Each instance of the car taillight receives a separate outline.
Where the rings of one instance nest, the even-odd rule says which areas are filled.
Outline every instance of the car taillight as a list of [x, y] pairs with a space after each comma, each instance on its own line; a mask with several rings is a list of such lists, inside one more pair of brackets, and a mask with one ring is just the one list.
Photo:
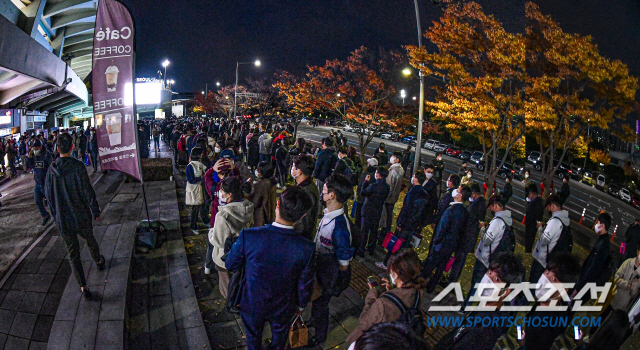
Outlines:
[[570, 170], [567, 172], [572, 173], [572, 171]]

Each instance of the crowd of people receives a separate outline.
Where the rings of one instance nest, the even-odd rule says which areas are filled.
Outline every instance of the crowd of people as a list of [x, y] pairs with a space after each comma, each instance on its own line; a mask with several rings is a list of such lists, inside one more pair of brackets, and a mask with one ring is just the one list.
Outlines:
[[[300, 315], [311, 304], [309, 327], [315, 330], [307, 345], [313, 347], [326, 341], [329, 330], [329, 304], [350, 285], [352, 260], [387, 253], [374, 264], [389, 277], [381, 279], [371, 276], [359, 324], [346, 339], [353, 349], [426, 348], [421, 307], [438, 286], [458, 282], [469, 253], [476, 256], [465, 306], [475, 303], [476, 283], [494, 285], [497, 298], [486, 305], [498, 307], [496, 311], [462, 312], [464, 317], [504, 317], [516, 313], [499, 309], [504, 305], [521, 305], [523, 298], [508, 298], [516, 284], [526, 281], [540, 285], [534, 294], [540, 301], [527, 316], [546, 314], [536, 307], [550, 303], [567, 304], [558, 291], [549, 298], [541, 298], [553, 283], [575, 283], [566, 293], [576, 298], [589, 282], [601, 286], [613, 280], [618, 289], [601, 317], [607, 317], [600, 328], [591, 328], [588, 344], [581, 336], [576, 347], [587, 349], [618, 349], [640, 321], [619, 316], [633, 308], [640, 293], [640, 247], [640, 223], [636, 222], [627, 232], [625, 255], [618, 269], [609, 250], [610, 214], [600, 213], [593, 230], [598, 239], [582, 265], [572, 253], [573, 241], [568, 213], [563, 207], [568, 191], [543, 197], [538, 184], [525, 178], [526, 214], [524, 221], [525, 253], [534, 259], [530, 269], [525, 269], [522, 256], [515, 254], [516, 239], [512, 215], [507, 205], [513, 192], [510, 176], [500, 192], [473, 180], [473, 171], [465, 166], [446, 177], [441, 153], [418, 169], [412, 169], [412, 149], [391, 152], [381, 143], [372, 156], [360, 155], [341, 133], [332, 131], [318, 144], [293, 136], [295, 128], [289, 124], [254, 124], [211, 119], [171, 118], [160, 122], [139, 124], [139, 139], [142, 155], [147, 157], [151, 146], [158, 151], [161, 138], [173, 151], [175, 165], [186, 172], [185, 204], [191, 207], [190, 230], [195, 236], [206, 230], [205, 275], [217, 274], [220, 292], [227, 300], [227, 306], [239, 312], [246, 330], [247, 348], [260, 350], [264, 325], [269, 321], [272, 337], [270, 349], [284, 349], [293, 316]], [[94, 129], [83, 132], [63, 131], [24, 137], [17, 145], [26, 171], [33, 171], [36, 184], [34, 196], [45, 223], [53, 216], [68, 248], [72, 269], [84, 296], [90, 299], [79, 256], [77, 235], [84, 238], [99, 269], [104, 267], [104, 260], [90, 230], [93, 220], [100, 220], [100, 211], [83, 164], [87, 154], [96, 172], [97, 145]], [[437, 341], [436, 349], [489, 349], [508, 338], [508, 326], [459, 326]], [[548, 349], [563, 337], [566, 327], [525, 327], [521, 344], [528, 349]], [[428, 244], [427, 258], [421, 261], [414, 248]], [[405, 191], [397, 218], [393, 210]]]
[[[234, 274], [243, 273], [242, 297], [237, 307], [247, 329], [247, 344], [250, 349], [259, 349], [264, 323], [270, 322], [272, 334], [271, 348], [283, 348], [292, 318], [311, 304], [311, 327], [316, 330], [308, 345], [314, 346], [326, 340], [329, 326], [329, 302], [349, 286], [351, 260], [386, 248], [386, 256], [375, 265], [387, 272], [389, 279], [371, 283], [357, 329], [350, 334], [348, 341], [356, 349], [365, 349], [368, 332], [400, 332], [398, 318], [439, 286], [459, 281], [468, 254], [475, 253], [476, 260], [465, 305], [473, 303], [476, 283], [505, 283], [494, 305], [500, 306], [512, 290], [509, 285], [526, 281], [539, 284], [542, 291], [548, 283], [577, 283], [569, 292], [573, 298], [588, 282], [603, 285], [618, 276], [617, 284], [628, 290], [625, 302], [612, 303], [611, 311], [628, 308], [639, 292], [636, 272], [630, 273], [631, 266], [639, 266], [637, 243], [617, 274], [608, 246], [609, 214], [603, 213], [598, 216], [593, 232], [599, 237], [589, 256], [582, 264], [571, 253], [573, 244], [568, 213], [562, 206], [568, 194], [564, 189], [543, 199], [538, 185], [526, 178], [525, 252], [534, 258], [529, 272], [523, 267], [523, 257], [514, 254], [516, 242], [511, 211], [506, 207], [514, 190], [509, 175], [502, 190], [491, 189], [473, 180], [473, 171], [464, 164], [459, 171], [446, 177], [441, 154], [414, 172], [411, 150], [390, 152], [381, 143], [371, 157], [361, 157], [340, 132], [333, 131], [316, 146], [302, 138], [293, 139], [292, 125], [235, 123], [223, 121], [167, 120], [159, 128], [173, 150], [176, 164], [185, 168], [187, 176], [186, 203], [191, 206], [191, 229], [194, 235], [208, 229], [205, 274], [217, 271], [220, 291], [224, 297], [237, 298], [236, 292], [231, 295]], [[490, 349], [507, 334], [508, 327], [460, 327], [441, 339], [435, 348], [458, 349]], [[552, 327], [527, 327], [526, 348], [548, 349], [565, 330]], [[414, 250], [428, 231], [433, 231], [426, 259], [421, 262]], [[393, 230], [394, 209], [402, 191], [406, 193]], [[609, 326], [604, 326], [590, 338], [595, 343]], [[627, 332], [615, 343], [619, 345], [632, 333], [627, 322]], [[510, 312], [484, 313], [502, 316]], [[421, 344], [419, 337], [409, 341]], [[545, 210], [550, 214], [544, 223]], [[595, 348], [583, 342], [582, 347]]]

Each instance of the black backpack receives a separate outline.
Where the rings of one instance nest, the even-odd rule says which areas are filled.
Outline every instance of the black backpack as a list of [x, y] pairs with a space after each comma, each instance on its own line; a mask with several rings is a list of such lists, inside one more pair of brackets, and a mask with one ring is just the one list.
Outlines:
[[406, 325], [415, 332], [416, 335], [420, 337], [424, 336], [426, 329], [424, 321], [424, 316], [422, 312], [419, 308], [420, 304], [420, 292], [417, 291], [416, 299], [412, 308], [406, 307], [402, 300], [392, 293], [386, 293], [381, 296], [392, 301], [401, 312], [401, 316], [395, 322]]
[[353, 163], [350, 159], [349, 159], [344, 158], [340, 160], [345, 163], [345, 169], [342, 175], [343, 175], [349, 179], [352, 185], [353, 186], [354, 186], [358, 185], [359, 177], [358, 171], [357, 170]]
[[[572, 249], [573, 243], [572, 235], [570, 230], [570, 226], [565, 226], [559, 218], [555, 218], [560, 221], [562, 229], [561, 234], [556, 244], [550, 253], [563, 252], [567, 252], [571, 253]], [[547, 252], [547, 257], [549, 256], [550, 252]], [[548, 250], [548, 245], [547, 248]]]
[[505, 221], [499, 217], [495, 218], [502, 220], [505, 226], [505, 229], [502, 237], [499, 243], [494, 252], [490, 252], [490, 262], [492, 253], [509, 252], [515, 252], [516, 239], [511, 226], [507, 225]]

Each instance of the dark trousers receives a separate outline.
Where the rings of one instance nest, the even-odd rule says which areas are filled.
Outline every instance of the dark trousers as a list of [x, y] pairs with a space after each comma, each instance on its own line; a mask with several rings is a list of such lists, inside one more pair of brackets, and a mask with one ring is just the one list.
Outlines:
[[381, 236], [386, 235], [386, 233], [391, 231], [392, 224], [393, 218], [393, 211], [395, 203], [385, 203], [384, 205], [384, 209], [386, 212], [386, 225], [383, 229], [381, 233]]
[[456, 282], [459, 278], [462, 271], [465, 265], [466, 259], [468, 252], [460, 250], [455, 252], [455, 260], [451, 268], [449, 277], [449, 281], [452, 282]]
[[34, 199], [35, 201], [39, 211], [42, 217], [45, 218], [49, 217], [49, 214], [46, 209], [44, 204], [45, 196], [42, 186], [36, 183], [34, 189]]
[[155, 137], [153, 138], [154, 144], [154, 148], [155, 150], [159, 150], [160, 146], [159, 145], [159, 137]]
[[195, 205], [191, 207], [190, 220], [190, 228], [196, 230], [198, 229], [198, 216], [199, 216], [202, 205]]
[[322, 342], [327, 338], [329, 323], [329, 303], [333, 295], [333, 288], [338, 276], [338, 261], [334, 254], [319, 254], [316, 258], [316, 277], [322, 289], [322, 293], [320, 297], [312, 302], [312, 308], [311, 313], [316, 332], [314, 337]]
[[260, 153], [259, 156], [259, 160], [260, 162], [264, 161], [268, 161], [270, 158], [270, 154], [264, 154]]
[[322, 197], [322, 193], [324, 185], [324, 181], [320, 180], [316, 178], [316, 184], [317, 186], [320, 199], [318, 202], [318, 218], [320, 218], [322, 216], [324, 208], [322, 203], [321, 201]]
[[[421, 272], [422, 277], [426, 278], [431, 277], [430, 281], [429, 281], [427, 286], [427, 290], [430, 294], [434, 290], [443, 273], [447, 263], [449, 259], [453, 253], [452, 251], [436, 251], [432, 250], [427, 258], [423, 264], [423, 269]], [[435, 269], [435, 275], [433, 273]]]
[[80, 254], [80, 250], [78, 236], [82, 237], [86, 242], [93, 260], [97, 263], [101, 260], [99, 246], [93, 234], [91, 225], [90, 227], [78, 230], [77, 232], [61, 233], [61, 235], [65, 243], [69, 257], [69, 261], [73, 272], [80, 287], [86, 286], [86, 281], [81, 259]]
[[241, 312], [240, 314], [246, 330], [246, 344], [248, 350], [262, 350], [262, 336], [265, 323], [269, 321], [272, 337], [271, 343], [267, 349], [280, 350], [284, 349], [287, 341], [290, 324], [290, 320], [293, 318], [294, 314], [290, 312], [264, 313], [257, 314], [253, 313], [245, 313]]
[[533, 259], [532, 265], [530, 270], [529, 281], [529, 282], [533, 283], [537, 283], [542, 274], [544, 273], [545, 269], [536, 259]]
[[480, 260], [476, 259], [476, 262], [473, 269], [470, 289], [469, 293], [465, 302], [465, 306], [469, 304], [470, 298], [474, 295], [476, 291], [475, 284], [479, 283], [488, 270], [488, 269]]
[[96, 152], [90, 152], [90, 155], [92, 164], [94, 171], [94, 173], [97, 172], [98, 162], [98, 153]]
[[365, 216], [363, 216], [361, 220], [361, 231], [362, 239], [360, 249], [361, 251], [368, 250], [371, 254], [375, 250], [375, 246], [378, 240], [378, 232], [379, 218], [374, 218], [370, 219]]
[[355, 208], [355, 225], [361, 227], [362, 223], [362, 217], [361, 210], [363, 203], [359, 202], [355, 202], [354, 204]]
[[535, 240], [537, 234], [537, 230], [536, 229], [530, 230], [526, 230], [525, 228], [525, 252], [527, 253], [531, 253]]

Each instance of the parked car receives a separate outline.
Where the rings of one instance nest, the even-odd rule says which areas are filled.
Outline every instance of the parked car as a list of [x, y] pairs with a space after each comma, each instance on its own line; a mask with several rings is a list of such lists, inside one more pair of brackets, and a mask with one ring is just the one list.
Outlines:
[[458, 147], [451, 145], [445, 151], [445, 153], [449, 156], [455, 157], [459, 156], [462, 152]]
[[469, 160], [471, 156], [471, 152], [467, 151], [462, 151], [458, 156], [458, 158], [464, 161], [468, 161]]
[[444, 152], [448, 147], [448, 145], [443, 143], [439, 143], [433, 147], [433, 151], [436, 152]]
[[356, 132], [356, 131], [353, 127], [348, 124], [344, 126], [342, 130], [348, 132]]
[[593, 177], [591, 172], [584, 172], [583, 176], [582, 177], [582, 182], [586, 184], [591, 185], [593, 184]]
[[637, 209], [640, 209], [640, 198], [636, 197], [637, 196], [632, 196], [630, 204]]
[[571, 176], [572, 179], [577, 180], [581, 180], [582, 178], [583, 169], [580, 167], [573, 164], [571, 164], [570, 167], [572, 171]]
[[380, 138], [388, 140], [391, 140], [393, 136], [391, 133], [385, 132], [380, 135]]
[[628, 189], [626, 188], [621, 188], [619, 192], [619, 198], [623, 201], [629, 203], [631, 203], [631, 195]]
[[596, 179], [596, 188], [603, 191], [606, 183], [606, 178], [604, 174], [599, 174]]
[[[555, 172], [555, 175], [559, 177], [558, 178], [562, 179], [567, 176], [571, 177], [572, 171], [569, 165], [563, 162], [562, 162]], [[555, 168], [558, 164], [558, 161], [554, 160], [553, 165]]]
[[477, 165], [478, 164], [482, 161], [484, 160], [484, 153], [479, 151], [475, 151], [470, 157], [469, 160]]
[[407, 136], [402, 139], [402, 143], [410, 144], [411, 142], [415, 142], [416, 138], [415, 136]]
[[621, 186], [619, 184], [615, 183], [610, 183], [607, 190], [608, 194], [609, 194], [615, 197], [619, 197], [620, 193], [619, 194]]
[[424, 148], [429, 150], [433, 150], [433, 148], [437, 143], [438, 141], [431, 139], [430, 139], [426, 141], [423, 147]]

